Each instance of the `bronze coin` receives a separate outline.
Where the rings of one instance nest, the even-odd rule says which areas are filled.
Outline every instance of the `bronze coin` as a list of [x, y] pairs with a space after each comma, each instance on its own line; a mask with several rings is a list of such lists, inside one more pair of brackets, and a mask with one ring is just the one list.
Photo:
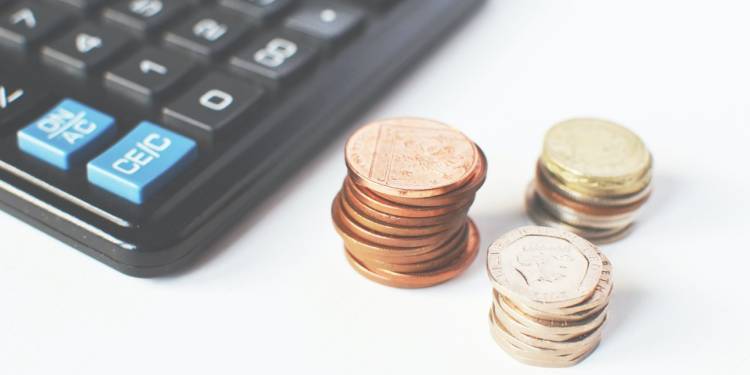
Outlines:
[[407, 197], [387, 195], [379, 192], [373, 192], [377, 195], [386, 200], [396, 203], [413, 206], [424, 207], [448, 206], [458, 201], [463, 201], [469, 197], [473, 198], [477, 190], [483, 185], [486, 180], [487, 170], [487, 161], [485, 155], [479, 147], [476, 147], [479, 157], [479, 162], [475, 171], [467, 183], [453, 190], [441, 195], [427, 198], [417, 199], [412, 199]]
[[466, 219], [466, 216], [454, 216], [448, 221], [439, 224], [428, 226], [412, 226], [392, 225], [387, 223], [383, 223], [368, 217], [351, 205], [350, 204], [345, 194], [340, 194], [340, 200], [343, 210], [347, 216], [355, 221], [362, 226], [375, 232], [393, 236], [408, 237], [428, 236], [451, 230], [463, 225]]
[[346, 183], [355, 197], [368, 206], [376, 210], [398, 216], [412, 218], [429, 218], [446, 215], [462, 209], [468, 209], [475, 197], [469, 196], [459, 201], [455, 201], [448, 205], [436, 207], [420, 207], [403, 205], [388, 201], [363, 187], [359, 187], [352, 181], [350, 177], [347, 177]]
[[[351, 222], [341, 210], [338, 195], [332, 206], [332, 216], [335, 228], [337, 232], [344, 240], [348, 248], [355, 248], [359, 251], [377, 256], [389, 256], [395, 253], [405, 256], [415, 256], [428, 253], [444, 245], [450, 239], [448, 238], [441, 242], [439, 241], [425, 245], [419, 246], [388, 246], [372, 242], [360, 236], [357, 231], [351, 229], [359, 225]], [[453, 238], [456, 233], [451, 236], [447, 236]]]
[[448, 248], [449, 251], [436, 257], [422, 261], [418, 263], [401, 264], [384, 262], [379, 259], [358, 257], [357, 254], [347, 249], [362, 265], [369, 269], [373, 270], [390, 271], [407, 274], [412, 273], [419, 273], [428, 272], [442, 268], [453, 262], [456, 258], [462, 254], [468, 240], [466, 233], [463, 238], [454, 248]]
[[345, 159], [352, 178], [361, 185], [388, 195], [418, 198], [440, 195], [453, 190], [467, 181], [476, 167], [478, 156], [474, 143], [457, 130], [436, 121], [414, 118], [398, 118], [378, 121], [363, 126], [350, 137], [345, 147]]
[[348, 203], [362, 213], [363, 215], [378, 221], [398, 226], [428, 226], [435, 225], [449, 221], [456, 216], [466, 216], [471, 204], [467, 204], [448, 213], [439, 216], [425, 217], [405, 217], [391, 214], [379, 211], [369, 206], [358, 198], [348, 183], [344, 183], [342, 189]]
[[352, 243], [344, 239], [344, 246], [355, 258], [362, 259], [383, 265], [387, 264], [402, 265], [412, 265], [421, 263], [438, 258], [454, 250], [455, 248], [460, 247], [468, 240], [467, 234], [468, 226], [466, 225], [455, 236], [435, 249], [425, 253], [414, 255], [404, 255], [400, 249], [382, 249], [378, 252], [368, 251], [363, 251], [361, 247], [356, 243]]
[[468, 268], [476, 257], [478, 253], [479, 243], [479, 233], [474, 223], [470, 219], [468, 223], [469, 227], [468, 241], [461, 256], [457, 257], [455, 261], [443, 268], [429, 272], [408, 274], [384, 270], [373, 270], [369, 269], [363, 265], [355, 258], [350, 253], [346, 252], [347, 259], [354, 269], [363, 276], [373, 281], [389, 286], [401, 288], [421, 288], [433, 286], [447, 281], [456, 277]]

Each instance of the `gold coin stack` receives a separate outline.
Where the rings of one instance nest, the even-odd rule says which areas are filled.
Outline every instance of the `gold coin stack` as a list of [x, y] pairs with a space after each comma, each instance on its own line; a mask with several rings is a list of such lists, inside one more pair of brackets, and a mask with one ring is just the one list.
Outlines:
[[355, 270], [370, 280], [393, 287], [418, 288], [439, 284], [457, 276], [469, 266], [478, 253], [479, 241], [478, 230], [467, 214], [477, 191], [485, 181], [487, 165], [483, 152], [462, 133], [446, 125], [428, 120], [413, 118], [398, 118], [371, 123], [356, 131], [347, 142], [345, 152], [348, 175], [332, 206], [333, 223], [344, 242], [347, 259]]
[[506, 234], [490, 246], [487, 259], [487, 269], [493, 285], [493, 305], [490, 311], [490, 327], [493, 338], [507, 353], [521, 362], [531, 365], [549, 367], [565, 367], [575, 365], [595, 350], [601, 339], [603, 327], [607, 318], [607, 307], [613, 286], [611, 277], [612, 267], [608, 260], [595, 245], [572, 233], [554, 227], [521, 227]]
[[612, 242], [624, 237], [630, 230], [639, 210], [650, 197], [653, 160], [645, 145], [637, 135], [620, 125], [598, 119], [574, 119], [554, 125], [546, 134], [543, 151], [537, 165], [535, 179], [528, 189], [526, 199], [527, 213], [537, 224], [565, 229], [597, 243]]

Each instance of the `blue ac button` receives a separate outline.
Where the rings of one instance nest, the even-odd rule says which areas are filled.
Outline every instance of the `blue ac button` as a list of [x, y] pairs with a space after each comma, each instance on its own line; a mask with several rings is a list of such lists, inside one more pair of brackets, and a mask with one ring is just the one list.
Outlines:
[[87, 170], [89, 182], [136, 204], [141, 204], [153, 194], [191, 164], [197, 157], [197, 142], [149, 122], [142, 122], [133, 130], [122, 139], [105, 152], [88, 163]]
[[22, 151], [63, 170], [68, 170], [74, 165], [81, 162], [114, 136], [115, 132], [115, 120], [110, 116], [70, 99], [65, 99], [39, 119], [17, 132], [18, 146]]

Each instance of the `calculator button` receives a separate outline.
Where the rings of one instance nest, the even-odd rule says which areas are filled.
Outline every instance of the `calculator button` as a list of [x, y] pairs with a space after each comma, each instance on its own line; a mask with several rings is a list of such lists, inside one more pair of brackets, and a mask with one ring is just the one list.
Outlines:
[[190, 165], [197, 157], [197, 144], [193, 140], [168, 130], [149, 122], [142, 122], [122, 139], [103, 153], [88, 163], [87, 168], [88, 181], [93, 184], [118, 196], [137, 204], [141, 204], [152, 195]]
[[0, 128], [3, 128], [23, 114], [34, 108], [39, 101], [44, 97], [44, 92], [25, 84], [17, 82], [9, 73], [0, 71]]
[[43, 39], [62, 26], [68, 18], [67, 14], [54, 7], [38, 3], [24, 2], [14, 7], [3, 13], [0, 17], [0, 42], [20, 48], [26, 48], [41, 41]]
[[290, 6], [294, 2], [291, 0], [220, 0], [220, 4], [225, 7], [238, 11], [256, 20], [263, 22], [268, 20], [274, 17]]
[[234, 56], [230, 60], [231, 65], [241, 70], [256, 74], [272, 81], [283, 81], [300, 72], [313, 61], [315, 54], [315, 48], [304, 40], [289, 33], [269, 33]]
[[222, 52], [238, 41], [250, 28], [249, 23], [241, 17], [231, 13], [217, 10], [204, 10], [190, 17], [187, 21], [182, 23], [165, 35], [165, 41], [169, 44], [203, 56], [210, 57]]
[[325, 42], [334, 42], [344, 38], [355, 30], [364, 20], [364, 13], [361, 9], [345, 4], [333, 1], [319, 1], [315, 2], [307, 3], [290, 16], [286, 22], [286, 26], [290, 28], [312, 36]]
[[123, 49], [130, 40], [120, 31], [85, 23], [46, 46], [42, 50], [43, 57], [52, 65], [62, 64], [65, 68], [78, 72], [89, 72], [99, 68]]
[[142, 33], [156, 29], [177, 16], [192, 3], [188, 0], [127, 0], [120, 1], [106, 8], [103, 14], [106, 20], [125, 26], [135, 31]]
[[63, 170], [68, 170], [100, 147], [115, 135], [115, 120], [110, 116], [70, 99], [65, 99], [50, 111], [34, 122], [22, 129], [17, 134], [18, 146], [22, 151]]
[[242, 116], [249, 113], [258, 106], [263, 95], [263, 91], [259, 86], [250, 84], [218, 73], [211, 73], [204, 79], [182, 96], [162, 110], [166, 123], [181, 128], [189, 134], [197, 134], [209, 140], [223, 130], [230, 124]]
[[145, 102], [153, 101], [157, 97], [172, 87], [188, 74], [193, 65], [189, 60], [171, 53], [151, 47], [146, 47], [105, 74], [105, 83], [108, 87], [119, 90], [140, 101]]

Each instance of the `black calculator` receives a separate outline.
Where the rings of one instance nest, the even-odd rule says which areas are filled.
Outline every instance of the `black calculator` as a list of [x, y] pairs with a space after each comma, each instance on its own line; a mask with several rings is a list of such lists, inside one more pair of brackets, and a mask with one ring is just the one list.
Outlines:
[[6, 211], [125, 274], [140, 277], [160, 276], [185, 266], [245, 214], [271, 194], [280, 183], [347, 126], [388, 87], [478, 8], [480, 0], [0, 0], [0, 205]]

